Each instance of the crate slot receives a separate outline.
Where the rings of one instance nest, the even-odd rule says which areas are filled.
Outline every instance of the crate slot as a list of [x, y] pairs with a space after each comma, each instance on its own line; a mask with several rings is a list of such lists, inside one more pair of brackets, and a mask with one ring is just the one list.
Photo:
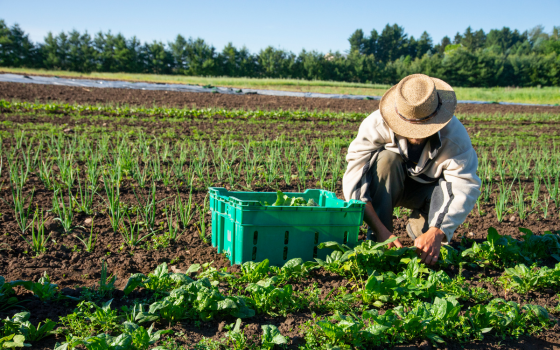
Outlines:
[[283, 256], [283, 260], [287, 260], [288, 251], [288, 247], [286, 246], [284, 247]]
[[317, 258], [317, 254], [318, 250], [317, 246], [314, 246], [313, 251], [313, 258]]
[[252, 259], [253, 261], [256, 260], [257, 247], [255, 245], [252, 250]]
[[253, 244], [256, 245], [257, 245], [258, 239], [258, 231], [254, 231], [253, 240]]
[[284, 244], [288, 244], [289, 240], [289, 231], [286, 231], [285, 233]]
[[319, 233], [317, 232], [315, 232], [314, 243], [316, 246], [318, 243], [319, 237]]
[[343, 240], [343, 244], [347, 244], [348, 240], [348, 231], [345, 231], [344, 234]]

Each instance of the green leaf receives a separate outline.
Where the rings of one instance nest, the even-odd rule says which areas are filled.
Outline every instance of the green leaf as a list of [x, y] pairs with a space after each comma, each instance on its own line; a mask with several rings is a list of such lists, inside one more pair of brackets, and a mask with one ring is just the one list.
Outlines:
[[198, 272], [201, 267], [201, 265], [199, 264], [192, 264], [187, 270], [185, 273], [187, 275], [191, 274], [189, 273], [193, 273]]
[[263, 334], [262, 339], [262, 343], [265, 344], [269, 345], [273, 344], [278, 345], [287, 344], [287, 339], [280, 332], [276, 326], [272, 325], [262, 325]]
[[289, 260], [283, 265], [282, 269], [283, 268], [292, 268], [302, 264], [303, 263], [303, 259], [299, 258], [294, 258]]
[[25, 339], [25, 336], [21, 335], [9, 335], [12, 336], [11, 341], [4, 342], [2, 346], [5, 348], [28, 347], [32, 346], [30, 345], [32, 344], [24, 343]]
[[284, 199], [284, 195], [282, 191], [278, 190], [277, 193], [277, 199], [273, 206], [283, 206], [285, 201]]
[[135, 289], [139, 286], [143, 285], [144, 282], [146, 278], [146, 276], [140, 273], [136, 273], [138, 274], [133, 274], [128, 280], [126, 285], [123, 291], [125, 295], [129, 294]]
[[446, 343], [445, 342], [439, 335], [430, 333], [430, 334], [425, 335], [434, 342], [442, 343]]
[[163, 278], [167, 276], [168, 274], [168, 270], [166, 262], [163, 262], [163, 263], [156, 267], [156, 268], [153, 273], [153, 275], [159, 278]]
[[488, 230], [487, 240], [493, 243], [497, 242], [501, 237], [497, 231], [494, 227], [490, 227]]

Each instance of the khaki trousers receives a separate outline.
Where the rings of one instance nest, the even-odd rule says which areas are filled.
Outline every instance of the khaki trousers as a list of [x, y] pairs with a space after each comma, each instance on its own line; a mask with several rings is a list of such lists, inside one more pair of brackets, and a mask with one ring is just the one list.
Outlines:
[[[393, 209], [398, 206], [420, 211], [428, 217], [429, 214], [432, 196], [435, 188], [438, 187], [438, 181], [426, 184], [420, 183], [412, 179], [407, 173], [403, 159], [399, 154], [385, 150], [379, 152], [377, 159], [371, 169], [371, 180], [369, 188], [369, 192], [370, 200], [375, 211], [381, 221], [389, 231], [393, 232]], [[368, 239], [372, 239], [371, 234], [371, 230], [368, 230]]]

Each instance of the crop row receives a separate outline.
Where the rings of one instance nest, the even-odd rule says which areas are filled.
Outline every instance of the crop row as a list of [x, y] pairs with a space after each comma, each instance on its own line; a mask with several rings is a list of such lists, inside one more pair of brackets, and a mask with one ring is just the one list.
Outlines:
[[[2, 140], [0, 175], [5, 176], [9, 191], [2, 198], [12, 210], [22, 236], [35, 252], [44, 252], [47, 239], [43, 224], [49, 213], [56, 216], [66, 233], [70, 233], [76, 225], [73, 218], [77, 212], [85, 214], [104, 213], [109, 219], [114, 232], [121, 235], [128, 245], [135, 246], [161, 230], [169, 239], [176, 239], [191, 223], [196, 212], [201, 213], [197, 227], [206, 241], [204, 216], [206, 204], [193, 202], [192, 191], [206, 191], [207, 187], [221, 185], [235, 190], [248, 190], [286, 186], [302, 191], [309, 184], [332, 191], [339, 191], [346, 164], [344, 159], [345, 145], [335, 141], [317, 141], [310, 143], [298, 143], [279, 141], [241, 143], [233, 141], [204, 142], [187, 140], [173, 143], [146, 135], [116, 139], [106, 134], [94, 143], [78, 134], [68, 136], [45, 133], [31, 134], [17, 131], [12, 138]], [[497, 148], [481, 152], [479, 174], [483, 182], [482, 193], [478, 200], [476, 209], [481, 216], [486, 215], [481, 204], [492, 203], [498, 223], [509, 213], [516, 213], [522, 221], [531, 213], [542, 212], [543, 219], [557, 214], [560, 207], [560, 172], [557, 166], [559, 153], [549, 149], [533, 149], [526, 155], [521, 148], [504, 149]], [[39, 208], [33, 204], [36, 189], [27, 184], [34, 174], [50, 195], [53, 207]], [[159, 185], [176, 188], [177, 195], [162, 199], [156, 193]], [[80, 238], [88, 251], [94, 243], [92, 231], [89, 238]], [[157, 215], [165, 215], [165, 228], [156, 226]], [[123, 189], [133, 193], [134, 201], [123, 200]], [[526, 191], [527, 184], [532, 177], [533, 191]]]
[[[64, 296], [46, 274], [37, 282], [0, 280], [0, 305], [6, 308], [19, 302], [14, 296], [14, 288], [21, 285], [43, 301], [54, 301], [68, 298], [80, 301], [74, 313], [62, 316], [58, 323], [45, 319], [43, 327], [30, 324], [28, 313], [17, 314], [3, 322], [1, 331], [8, 341], [21, 334], [30, 342], [49, 335], [57, 325], [66, 337], [66, 342], [55, 348], [63, 350], [82, 345], [89, 349], [145, 349], [156, 343], [166, 331], [144, 326], [151, 323], [171, 325], [186, 320], [201, 322], [231, 317], [249, 319], [258, 314], [277, 316], [305, 310], [322, 314], [332, 313], [330, 320], [318, 319], [306, 323], [306, 348], [326, 348], [340, 345], [359, 347], [410, 342], [415, 339], [429, 339], [434, 342], [481, 340], [486, 333], [515, 337], [540, 331], [552, 324], [547, 310], [540, 306], [528, 304], [522, 305], [494, 297], [484, 289], [470, 287], [460, 273], [452, 279], [442, 270], [432, 270], [421, 264], [411, 248], [387, 249], [389, 241], [377, 244], [367, 241], [353, 249], [333, 242], [322, 244], [321, 249], [334, 249], [326, 261], [304, 262], [300, 259], [289, 260], [282, 268], [269, 266], [267, 260], [260, 263], [249, 262], [242, 265], [239, 273], [228, 273], [205, 264], [192, 265], [184, 272], [170, 273], [165, 262], [148, 275], [135, 274], [130, 277], [124, 289], [124, 295], [130, 295], [139, 288], [149, 292], [144, 302], [135, 301], [119, 310], [110, 307], [116, 277], [108, 275], [106, 263], [97, 287], [83, 290], [80, 298]], [[550, 256], [560, 252], [560, 237], [554, 234], [536, 236], [528, 231], [521, 242], [506, 236], [500, 236], [494, 229], [480, 247], [467, 249], [459, 253], [448, 247], [440, 265], [472, 263], [508, 266], [499, 280], [507, 289], [525, 293], [544, 286], [557, 286], [560, 282], [560, 263], [553, 269], [536, 267]], [[341, 290], [330, 298], [320, 298], [321, 291], [313, 287], [295, 292], [291, 285], [307, 279], [319, 268], [347, 277], [351, 292]], [[276, 327], [269, 326], [263, 331], [262, 348], [287, 343]], [[230, 332], [228, 341], [246, 343], [238, 326]], [[518, 260], [536, 264], [532, 270], [522, 264], [514, 265]], [[461, 302], [475, 302], [474, 306], [464, 308]]]

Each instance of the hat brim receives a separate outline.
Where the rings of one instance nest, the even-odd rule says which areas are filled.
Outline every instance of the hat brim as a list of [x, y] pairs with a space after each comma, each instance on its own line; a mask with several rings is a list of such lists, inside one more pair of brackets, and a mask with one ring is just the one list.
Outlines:
[[380, 102], [380, 112], [383, 118], [393, 132], [404, 137], [411, 138], [426, 138], [436, 133], [448, 124], [452, 118], [457, 104], [456, 94], [450, 85], [439, 79], [435, 78], [431, 78], [433, 81], [442, 103], [436, 115], [435, 115], [425, 122], [414, 124], [402, 119], [396, 112], [395, 107], [396, 89], [397, 85], [390, 88], [383, 96]]

